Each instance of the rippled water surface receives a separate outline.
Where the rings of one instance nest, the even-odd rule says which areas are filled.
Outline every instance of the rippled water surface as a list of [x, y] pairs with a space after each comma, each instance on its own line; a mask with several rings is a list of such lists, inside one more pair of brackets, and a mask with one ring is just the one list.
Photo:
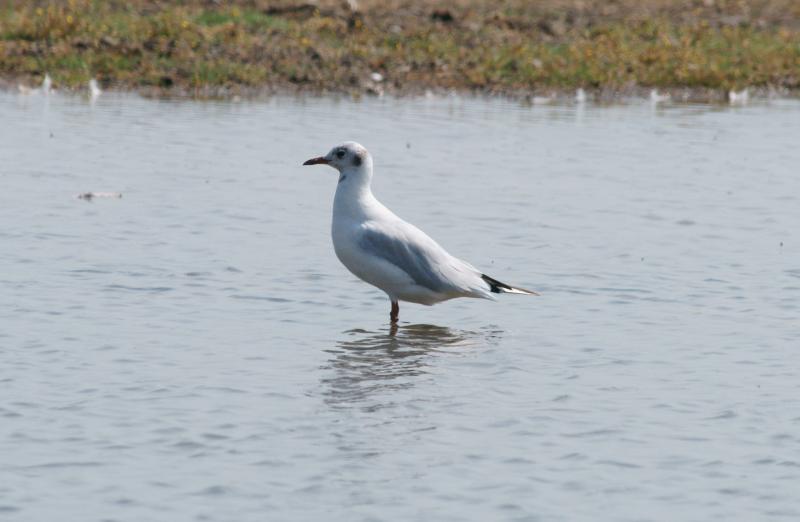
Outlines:
[[[105, 94], [93, 105], [75, 96], [26, 97], [3, 92], [0, 105], [0, 518], [27, 521], [499, 520], [628, 521], [800, 519], [800, 146], [800, 102], [779, 100], [738, 107], [621, 105], [524, 107], [510, 102], [452, 98], [348, 101], [318, 99], [239, 103], [169, 102]], [[329, 235], [334, 170], [299, 165], [347, 138], [363, 142], [376, 158], [375, 192], [387, 205], [437, 238], [447, 249], [501, 280], [542, 291], [542, 297], [505, 296], [497, 302], [458, 299], [431, 308], [402, 304], [400, 329], [390, 332], [386, 296], [351, 276], [334, 257]], [[123, 199], [79, 200], [74, 195], [87, 191], [119, 191]]]

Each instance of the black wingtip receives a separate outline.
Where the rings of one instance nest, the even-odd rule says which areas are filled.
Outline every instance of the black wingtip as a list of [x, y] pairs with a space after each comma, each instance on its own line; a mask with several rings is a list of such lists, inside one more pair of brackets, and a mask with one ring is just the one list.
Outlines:
[[490, 291], [493, 293], [509, 293], [531, 295], [540, 295], [536, 292], [520, 288], [516, 288], [492, 278], [482, 273], [481, 277], [490, 287]]
[[490, 286], [490, 291], [493, 293], [501, 293], [505, 290], [512, 290], [512, 287], [506, 284], [492, 278], [484, 274], [480, 275], [484, 281]]

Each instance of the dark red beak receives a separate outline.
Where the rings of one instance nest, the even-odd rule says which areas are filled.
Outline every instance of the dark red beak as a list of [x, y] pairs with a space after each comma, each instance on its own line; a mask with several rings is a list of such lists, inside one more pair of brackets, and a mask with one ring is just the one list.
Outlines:
[[308, 165], [325, 164], [329, 164], [329, 161], [327, 160], [323, 157], [317, 157], [308, 160], [303, 163], [303, 165]]

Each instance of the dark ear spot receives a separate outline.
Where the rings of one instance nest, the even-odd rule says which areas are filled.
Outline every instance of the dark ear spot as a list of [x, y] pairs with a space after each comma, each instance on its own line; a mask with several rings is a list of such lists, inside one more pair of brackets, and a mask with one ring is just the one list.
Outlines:
[[361, 157], [357, 154], [355, 154], [353, 158], [353, 165], [356, 166], [361, 166], [362, 162], [362, 161]]

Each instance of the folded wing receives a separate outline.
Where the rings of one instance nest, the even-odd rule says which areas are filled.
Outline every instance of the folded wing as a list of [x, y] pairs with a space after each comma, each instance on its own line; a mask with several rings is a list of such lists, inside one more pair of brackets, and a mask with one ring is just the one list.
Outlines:
[[475, 279], [480, 280], [480, 273], [465, 263], [452, 256], [432, 239], [417, 228], [405, 222], [396, 222], [389, 226], [379, 226], [374, 223], [364, 224], [358, 245], [368, 254], [385, 260], [403, 271], [418, 285], [438, 294], [454, 295], [467, 295], [473, 293], [472, 289], [475, 285]]

